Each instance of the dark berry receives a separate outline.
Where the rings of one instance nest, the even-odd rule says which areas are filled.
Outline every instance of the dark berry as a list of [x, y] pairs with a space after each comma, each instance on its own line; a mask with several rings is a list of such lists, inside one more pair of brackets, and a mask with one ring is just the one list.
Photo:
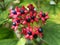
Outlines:
[[43, 31], [42, 27], [41, 29], [40, 27], [38, 30], [39, 33], [42, 33]]
[[28, 34], [31, 35], [32, 35], [32, 32], [29, 31]]
[[20, 23], [20, 20], [17, 20], [17, 23]]
[[13, 14], [17, 14], [17, 13], [14, 9], [12, 12]]
[[45, 17], [46, 16], [44, 12], [42, 15], [42, 17]]
[[46, 18], [45, 21], [47, 20]]
[[32, 36], [36, 39], [38, 36], [39, 35], [35, 34]]
[[17, 23], [13, 22], [13, 26], [16, 26], [16, 24]]
[[29, 18], [25, 20], [28, 22], [30, 22], [32, 20]]
[[34, 20], [35, 16], [33, 16], [30, 18]]
[[25, 13], [24, 10], [20, 10], [21, 14], [24, 14]]

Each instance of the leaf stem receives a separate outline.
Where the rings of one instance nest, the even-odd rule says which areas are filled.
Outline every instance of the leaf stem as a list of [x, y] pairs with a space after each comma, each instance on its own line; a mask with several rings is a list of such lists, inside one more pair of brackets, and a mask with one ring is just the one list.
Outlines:
[[18, 30], [16, 30], [14, 31], [18, 39], [20, 39], [20, 31]]
[[44, 40], [41, 38], [39, 39], [44, 43], [48, 45], [48, 43]]

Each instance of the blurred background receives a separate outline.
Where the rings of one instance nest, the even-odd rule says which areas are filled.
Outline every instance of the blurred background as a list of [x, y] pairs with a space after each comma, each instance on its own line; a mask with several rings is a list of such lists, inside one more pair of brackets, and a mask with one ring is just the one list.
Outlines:
[[[43, 42], [44, 43], [38, 45], [42, 45], [60, 45], [60, 0], [0, 0], [0, 45], [26, 45], [25, 42], [25, 40], [24, 39], [20, 39], [20, 41], [16, 38], [16, 34], [15, 36], [13, 29], [12, 31], [11, 26], [12, 23], [8, 16], [9, 16], [9, 9], [14, 8], [16, 7], [14, 6], [16, 6], [20, 7], [24, 5], [25, 7], [29, 4], [33, 4], [36, 8], [39, 13], [39, 11], [48, 12], [50, 17], [50, 18], [47, 22], [47, 24], [43, 26], [44, 32], [44, 36], [43, 40], [48, 43], [46, 44]], [[32, 45], [31, 43], [30, 45]], [[21, 40], [22, 40], [22, 41], [21, 42]], [[18, 43], [20, 44], [17, 44]]]

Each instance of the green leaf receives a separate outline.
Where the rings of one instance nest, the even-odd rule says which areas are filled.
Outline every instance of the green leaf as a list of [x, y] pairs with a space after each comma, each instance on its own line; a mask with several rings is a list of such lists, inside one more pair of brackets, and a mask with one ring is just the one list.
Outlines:
[[6, 19], [8, 17], [9, 11], [10, 10], [6, 10], [4, 11], [0, 14], [0, 18]]
[[44, 40], [46, 40], [47, 41], [49, 45], [60, 45], [60, 24], [56, 24], [55, 22], [50, 21], [46, 23], [48, 24], [44, 26]]
[[7, 9], [6, 11], [2, 12], [0, 16], [0, 24], [2, 24], [7, 21], [9, 12]]
[[0, 40], [4, 39], [13, 38], [14, 36], [14, 35], [13, 31], [8, 28], [0, 27]]
[[0, 45], [16, 45], [17, 41], [17, 39], [3, 39], [5, 40], [0, 40]]
[[26, 39], [25, 38], [21, 38], [18, 42], [17, 45], [25, 45], [26, 41]]

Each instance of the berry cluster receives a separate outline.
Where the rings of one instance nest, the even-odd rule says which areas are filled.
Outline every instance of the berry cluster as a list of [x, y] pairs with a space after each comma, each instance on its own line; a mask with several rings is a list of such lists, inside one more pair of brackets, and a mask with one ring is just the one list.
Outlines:
[[[17, 30], [20, 24], [21, 24], [25, 27], [22, 27], [22, 34], [24, 34], [25, 38], [29, 39], [33, 39], [38, 37], [39, 35], [42, 39], [43, 35], [43, 29], [40, 27], [35, 26], [33, 27], [31, 26], [31, 22], [33, 25], [34, 22], [42, 21], [42, 24], [45, 24], [46, 20], [50, 17], [48, 17], [48, 13], [44, 13], [41, 11], [40, 10], [39, 15], [37, 12], [35, 8], [32, 4], [30, 4], [27, 6], [27, 10], [23, 5], [21, 8], [17, 7], [15, 9], [11, 9], [10, 12], [9, 18], [13, 19], [12, 20], [12, 29]], [[40, 23], [41, 22], [39, 22], [39, 23]]]
[[45, 24], [46, 20], [49, 18], [48, 13], [44, 13], [41, 11], [38, 16], [39, 16], [39, 17], [42, 21], [43, 24]]
[[25, 38], [30, 39], [36, 39], [39, 35], [42, 39], [43, 35], [43, 30], [40, 26], [39, 28], [37, 27], [31, 28], [33, 27], [25, 27], [27, 28], [23, 28], [22, 31], [22, 32], [25, 36]]

